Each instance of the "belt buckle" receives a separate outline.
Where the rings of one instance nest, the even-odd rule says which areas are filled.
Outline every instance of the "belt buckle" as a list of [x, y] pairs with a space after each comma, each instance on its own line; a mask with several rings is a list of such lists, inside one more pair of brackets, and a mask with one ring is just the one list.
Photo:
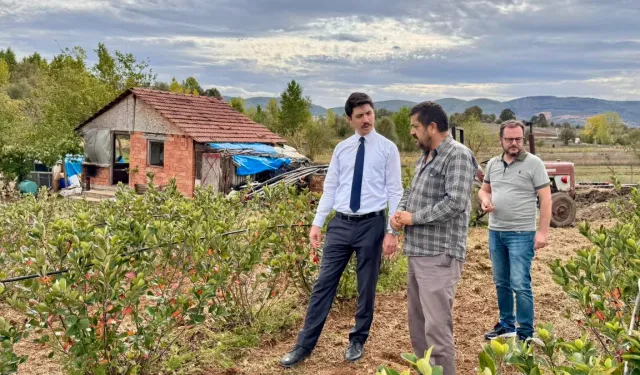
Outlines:
[[351, 215], [343, 213], [341, 213], [342, 218], [348, 221], [349, 222], [355, 222], [355, 220], [352, 220], [356, 217], [355, 215]]

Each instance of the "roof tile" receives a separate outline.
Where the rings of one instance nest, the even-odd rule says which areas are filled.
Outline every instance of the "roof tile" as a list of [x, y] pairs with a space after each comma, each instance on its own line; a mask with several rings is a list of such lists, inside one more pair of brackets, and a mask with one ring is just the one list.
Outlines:
[[269, 130], [264, 126], [255, 122], [234, 109], [228, 104], [222, 100], [211, 97], [180, 94], [163, 91], [138, 88], [129, 89], [75, 129], [79, 129], [87, 123], [107, 110], [131, 93], [155, 109], [164, 117], [193, 138], [196, 142], [203, 143], [211, 142], [286, 143], [284, 139]]

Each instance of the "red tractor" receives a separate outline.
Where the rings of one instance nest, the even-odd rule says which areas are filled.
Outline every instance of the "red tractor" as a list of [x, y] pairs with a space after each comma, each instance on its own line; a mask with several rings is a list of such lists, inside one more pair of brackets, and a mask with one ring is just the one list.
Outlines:
[[[545, 162], [545, 167], [550, 179], [552, 196], [552, 208], [551, 227], [562, 227], [571, 225], [575, 219], [576, 213], [575, 192], [576, 194], [575, 181], [575, 168], [573, 163], [556, 161], [558, 162]], [[533, 123], [529, 121], [524, 121], [525, 125], [529, 126], [528, 145], [529, 143], [530, 153], [535, 154], [535, 141], [533, 131]], [[478, 188], [473, 190], [475, 195], [482, 183], [484, 174], [481, 166], [476, 175], [476, 186]], [[463, 130], [454, 126], [452, 129], [452, 134], [455, 140], [458, 131], [460, 135], [460, 142], [464, 144], [464, 134]], [[480, 209], [478, 204], [474, 205], [476, 211], [480, 210], [479, 212], [475, 212], [476, 220], [481, 218], [485, 214]], [[488, 159], [480, 163], [486, 166]]]

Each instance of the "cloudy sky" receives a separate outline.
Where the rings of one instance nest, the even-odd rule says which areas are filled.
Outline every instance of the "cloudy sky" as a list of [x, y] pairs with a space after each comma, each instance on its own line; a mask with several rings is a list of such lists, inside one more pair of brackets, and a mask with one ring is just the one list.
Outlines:
[[49, 58], [65, 47], [81, 46], [88, 51], [91, 61], [98, 42], [104, 42], [109, 49], [126, 51], [149, 61], [160, 80], [168, 81], [174, 76], [179, 80], [194, 75], [203, 87], [217, 86], [225, 96], [277, 96], [291, 79], [299, 80], [314, 103], [325, 106], [340, 106], [351, 91], [365, 90], [376, 100], [394, 99], [423, 100], [451, 97], [470, 99], [481, 97], [504, 100], [533, 95], [586, 96], [614, 100], [640, 100], [640, 0], [370, 0], [365, 2], [338, 0], [183, 0], [0, 0], [0, 48], [11, 46], [19, 56], [37, 51]]

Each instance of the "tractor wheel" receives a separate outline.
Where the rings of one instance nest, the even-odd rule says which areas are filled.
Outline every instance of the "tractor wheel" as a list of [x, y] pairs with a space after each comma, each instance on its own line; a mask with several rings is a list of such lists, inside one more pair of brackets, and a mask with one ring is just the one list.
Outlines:
[[575, 202], [568, 194], [560, 192], [552, 193], [552, 204], [551, 227], [564, 227], [572, 224], [576, 215], [576, 206]]

